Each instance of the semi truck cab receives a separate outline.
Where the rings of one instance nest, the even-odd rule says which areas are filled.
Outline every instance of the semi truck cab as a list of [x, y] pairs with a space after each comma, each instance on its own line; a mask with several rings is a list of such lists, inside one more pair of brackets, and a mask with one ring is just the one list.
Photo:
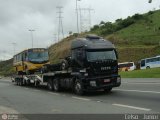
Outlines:
[[87, 38], [78, 38], [74, 40], [73, 41], [71, 45], [71, 56], [65, 61], [68, 61], [67, 66], [69, 68], [72, 70], [72, 74], [75, 76], [76, 75], [83, 85], [83, 89], [87, 91], [99, 89], [103, 89], [106, 91], [110, 91], [113, 87], [117, 87], [120, 86], [121, 82], [121, 79], [119, 75], [118, 74], [118, 55], [114, 45], [109, 41], [102, 38], [98, 36], [93, 35], [89, 35], [85, 37]]

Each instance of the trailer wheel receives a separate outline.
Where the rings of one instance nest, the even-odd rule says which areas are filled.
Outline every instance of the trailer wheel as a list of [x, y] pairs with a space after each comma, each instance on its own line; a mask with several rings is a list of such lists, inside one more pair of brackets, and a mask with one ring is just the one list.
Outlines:
[[50, 91], [51, 91], [55, 88], [53, 88], [53, 84], [52, 80], [50, 80], [47, 82], [47, 86]]
[[19, 86], [23, 86], [23, 81], [21, 79], [19, 82]]
[[55, 91], [58, 92], [61, 90], [61, 87], [58, 79], [54, 79], [54, 81], [53, 86]]
[[103, 90], [106, 92], [111, 92], [112, 88], [108, 88]]
[[77, 95], [83, 95], [84, 93], [83, 87], [81, 82], [78, 78], [75, 82], [74, 86], [74, 90]]
[[16, 85], [18, 85], [18, 80], [15, 80]]

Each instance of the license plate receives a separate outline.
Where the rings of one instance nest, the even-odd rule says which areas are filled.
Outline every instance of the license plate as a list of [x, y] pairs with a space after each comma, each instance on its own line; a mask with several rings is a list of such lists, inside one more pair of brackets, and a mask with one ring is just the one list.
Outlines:
[[106, 83], [110, 82], [110, 79], [104, 79], [105, 84]]

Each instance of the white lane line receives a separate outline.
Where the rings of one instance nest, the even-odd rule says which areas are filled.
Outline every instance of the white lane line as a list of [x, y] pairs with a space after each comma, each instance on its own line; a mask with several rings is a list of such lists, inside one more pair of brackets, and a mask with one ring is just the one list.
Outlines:
[[72, 96], [72, 98], [80, 100], [89, 101], [90, 101], [90, 99], [78, 97]]
[[139, 110], [147, 111], [151, 111], [151, 109], [139, 107], [126, 105], [120, 104], [113, 104], [111, 105], [122, 107], [134, 109]]
[[60, 94], [52, 92], [48, 92], [49, 94], [56, 95], [60, 95]]
[[122, 91], [131, 92], [135, 92], [148, 93], [160, 94], [160, 92], [158, 91], [147, 91], [137, 90], [133, 90], [121, 89], [115, 89], [113, 90]]
[[155, 85], [159, 85], [160, 83], [149, 83], [151, 82], [146, 83], [136, 82], [138, 83], [130, 82], [122, 82], [122, 84], [144, 84]]

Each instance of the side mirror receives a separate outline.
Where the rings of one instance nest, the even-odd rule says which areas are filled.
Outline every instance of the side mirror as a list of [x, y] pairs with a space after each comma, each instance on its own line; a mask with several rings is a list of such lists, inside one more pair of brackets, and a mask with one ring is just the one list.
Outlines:
[[119, 57], [117, 51], [115, 49], [115, 53], [118, 60]]

